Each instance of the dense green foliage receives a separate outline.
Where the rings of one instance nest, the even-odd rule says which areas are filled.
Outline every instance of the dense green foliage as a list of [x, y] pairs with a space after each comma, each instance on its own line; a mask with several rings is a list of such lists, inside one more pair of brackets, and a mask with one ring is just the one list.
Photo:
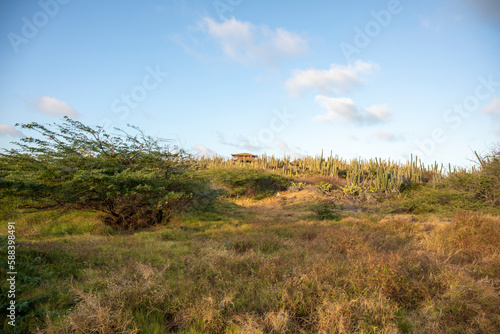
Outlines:
[[106, 222], [116, 228], [138, 228], [161, 222], [195, 201], [199, 202], [211, 197], [208, 181], [201, 178], [189, 161], [189, 156], [182, 150], [172, 149], [161, 140], [146, 135], [139, 129], [132, 127], [136, 134], [132, 135], [121, 130], [118, 135], [107, 134], [102, 128], [93, 129], [77, 121], [66, 118], [62, 124], [44, 125], [34, 123], [21, 125], [22, 128], [38, 132], [38, 137], [27, 137], [20, 140], [15, 148], [2, 154], [0, 161], [0, 190], [3, 198], [18, 199], [17, 205], [36, 208], [65, 207], [90, 209], [104, 212]]
[[479, 171], [470, 173], [464, 172], [455, 173], [450, 176], [448, 182], [453, 185], [455, 189], [468, 192], [474, 195], [476, 199], [488, 202], [494, 205], [500, 205], [500, 150], [499, 150], [486, 157], [478, 157], [481, 168]]
[[321, 201], [310, 205], [310, 210], [315, 213], [315, 218], [319, 220], [334, 220], [332, 221], [340, 220], [341, 218], [340, 210], [337, 209], [335, 204], [331, 202], [327, 201]]
[[280, 191], [285, 191], [291, 184], [291, 180], [288, 178], [281, 175], [270, 173], [264, 170], [260, 169], [242, 167], [240, 168], [218, 168], [209, 170], [207, 173], [215, 183], [219, 184], [228, 189], [231, 195], [237, 196], [241, 195], [264, 197], [274, 194]]
[[458, 210], [469, 210], [496, 213], [500, 212], [500, 151], [495, 151], [490, 156], [482, 157], [477, 156], [480, 168], [467, 171], [456, 171], [451, 173], [445, 178], [441, 180], [422, 184], [413, 184], [403, 188], [397, 199], [393, 202], [392, 207], [395, 212], [401, 212], [418, 214], [423, 213], [454, 212]]

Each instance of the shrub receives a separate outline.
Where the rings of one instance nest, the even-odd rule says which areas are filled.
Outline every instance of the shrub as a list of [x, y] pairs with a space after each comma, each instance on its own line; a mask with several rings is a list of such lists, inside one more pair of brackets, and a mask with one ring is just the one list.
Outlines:
[[341, 188], [344, 194], [344, 195], [351, 196], [360, 196], [366, 192], [367, 190], [367, 188], [363, 186], [360, 186], [352, 183], [348, 185], [342, 188]]
[[462, 171], [451, 174], [449, 178], [449, 183], [456, 189], [472, 193], [477, 199], [488, 202], [494, 205], [500, 205], [500, 149], [497, 152], [493, 152], [490, 156], [483, 157], [477, 156], [481, 167], [479, 171], [474, 171], [470, 172]]
[[306, 184], [303, 182], [291, 182], [291, 185], [290, 190], [297, 191], [303, 190], [305, 188]]
[[231, 195], [236, 196], [240, 195], [255, 196], [268, 196], [280, 191], [285, 191], [291, 184], [291, 180], [283, 176], [271, 173], [260, 169], [238, 168], [228, 168], [224, 169], [213, 169], [208, 172], [213, 178], [214, 182], [220, 184], [229, 190]]
[[318, 184], [316, 184], [316, 187], [321, 190], [325, 192], [330, 192], [334, 186], [331, 184], [323, 181]]
[[339, 212], [336, 208], [335, 204], [329, 201], [320, 201], [322, 202], [315, 203], [310, 206], [311, 211], [315, 212], [316, 218], [316, 219], [321, 220], [340, 220], [341, 216]]
[[107, 134], [101, 126], [94, 129], [66, 117], [62, 124], [42, 125], [35, 123], [21, 125], [22, 128], [38, 132], [41, 138], [27, 137], [16, 143], [17, 147], [1, 155], [0, 164], [0, 191], [3, 196], [18, 200], [21, 206], [40, 208], [59, 207], [68, 207], [98, 210], [105, 213], [104, 221], [113, 227], [121, 229], [139, 228], [158, 223], [184, 208], [195, 200], [201, 200], [210, 194], [209, 183], [198, 175], [192, 166], [187, 153], [174, 147], [170, 148], [163, 140], [145, 135], [140, 129], [130, 126], [137, 133], [133, 135], [121, 130], [118, 135]]
[[444, 182], [440, 182], [434, 185], [432, 184], [416, 184], [406, 188], [402, 194], [401, 198], [396, 198], [394, 204], [394, 212], [404, 212], [418, 214], [436, 212], [454, 212], [459, 209], [476, 210], [485, 208], [485, 203], [477, 200], [471, 193], [454, 189]]

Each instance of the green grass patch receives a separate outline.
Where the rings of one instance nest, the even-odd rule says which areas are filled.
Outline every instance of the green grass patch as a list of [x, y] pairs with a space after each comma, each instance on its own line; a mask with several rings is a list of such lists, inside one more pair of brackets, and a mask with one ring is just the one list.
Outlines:
[[321, 201], [312, 204], [309, 206], [310, 210], [314, 212], [313, 218], [320, 220], [332, 220], [337, 221], [342, 219], [341, 212], [333, 202], [329, 201]]
[[473, 193], [465, 192], [454, 189], [445, 183], [428, 184], [415, 184], [409, 187], [399, 196], [390, 200], [390, 210], [395, 212], [419, 214], [430, 213], [445, 213], [452, 214], [461, 209], [476, 211], [481, 210], [492, 211], [491, 204], [476, 198]]
[[281, 175], [268, 172], [261, 169], [247, 168], [221, 168], [217, 169], [211, 169], [206, 172], [216, 184], [219, 184], [229, 191], [230, 195], [235, 196], [240, 196], [244, 195], [254, 197], [258, 199], [262, 199], [272, 195], [279, 191], [284, 191], [292, 184], [292, 180]]

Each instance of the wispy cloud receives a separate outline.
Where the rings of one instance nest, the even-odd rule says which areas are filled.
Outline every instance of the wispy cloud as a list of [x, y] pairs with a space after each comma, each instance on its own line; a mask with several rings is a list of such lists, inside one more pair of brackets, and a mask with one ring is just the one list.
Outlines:
[[[479, 111], [487, 115], [491, 118], [493, 124], [496, 124], [498, 127], [498, 122], [500, 119], [500, 98], [496, 97], [494, 97], [490, 104], [483, 108]], [[496, 129], [498, 130], [494, 130], [495, 135], [500, 135], [500, 129]]]
[[252, 138], [241, 135], [234, 136], [228, 139], [222, 132], [217, 132], [218, 138], [218, 142], [224, 145], [230, 146], [236, 148], [254, 152], [264, 150], [270, 147], [259, 142], [257, 138]]
[[484, 113], [491, 115], [500, 115], [500, 98], [495, 97], [490, 104], [481, 110]]
[[279, 150], [289, 155], [294, 158], [301, 157], [307, 154], [302, 148], [289, 144], [284, 141], [280, 139], [279, 138], [277, 145]]
[[197, 49], [199, 46], [199, 42], [196, 38], [192, 38], [188, 41], [186, 41], [185, 37], [180, 34], [174, 34], [169, 37], [169, 38], [172, 42], [178, 45], [183, 49], [185, 53], [190, 55], [198, 59], [199, 60], [204, 60], [208, 57]]
[[385, 104], [379, 105], [375, 105], [365, 108], [360, 108], [355, 105], [354, 101], [348, 98], [336, 98], [317, 95], [315, 98], [316, 102], [328, 110], [325, 114], [317, 115], [316, 119], [323, 122], [331, 122], [337, 118], [341, 118], [357, 125], [368, 125], [382, 122], [387, 120], [391, 113], [387, 106]]
[[306, 40], [298, 34], [294, 33], [282, 28], [272, 29], [266, 25], [256, 26], [249, 22], [240, 21], [234, 18], [228, 19], [220, 23], [215, 21], [212, 18], [206, 17], [199, 24], [201, 30], [207, 34], [218, 43], [222, 48], [224, 55], [233, 60], [240, 63], [247, 64], [259, 62], [264, 63], [272, 63], [284, 58], [294, 57], [308, 52], [308, 44]]
[[199, 156], [211, 157], [216, 156], [216, 152], [202, 145], [196, 145], [195, 144], [194, 149], [197, 153], [195, 153]]
[[379, 131], [376, 134], [375, 132], [375, 137], [380, 140], [388, 142], [398, 142], [403, 141], [407, 138], [404, 135], [400, 134], [396, 134], [391, 132]]
[[[230, 146], [237, 149], [241, 150], [242, 152], [257, 153], [272, 150], [270, 151], [274, 151], [284, 153], [292, 157], [300, 157], [308, 154], [301, 147], [290, 144], [279, 138], [275, 138], [271, 141], [267, 143], [263, 143], [259, 141], [257, 137], [253, 137], [249, 136], [241, 135], [232, 136], [229, 138], [221, 132], [217, 132], [218, 138], [218, 142], [224, 145]], [[201, 151], [200, 148], [196, 150]]]
[[57, 99], [53, 97], [43, 96], [31, 103], [29, 103], [29, 106], [34, 109], [47, 115], [52, 116], [58, 117], [63, 116], [67, 116], [73, 118], [78, 118], [78, 112], [71, 106], [67, 103], [63, 101]]
[[380, 67], [376, 64], [359, 60], [351, 64], [344, 66], [331, 64], [329, 69], [323, 70], [314, 69], [300, 70], [295, 70], [291, 78], [287, 80], [286, 87], [290, 94], [297, 95], [309, 89], [315, 89], [323, 94], [334, 93], [345, 93], [361, 85], [365, 78], [364, 76], [369, 75]]
[[13, 126], [1, 123], [0, 124], [0, 136], [8, 136], [20, 138], [20, 137], [24, 137], [24, 134]]

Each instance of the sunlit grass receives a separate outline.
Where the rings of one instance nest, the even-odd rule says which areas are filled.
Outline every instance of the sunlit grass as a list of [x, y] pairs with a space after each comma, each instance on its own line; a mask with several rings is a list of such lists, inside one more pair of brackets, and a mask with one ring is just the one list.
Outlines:
[[[18, 327], [31, 332], [60, 333], [427, 333], [497, 333], [500, 328], [500, 298], [497, 290], [500, 283], [500, 218], [480, 205], [465, 194], [455, 197], [456, 191], [430, 186], [402, 196], [384, 197], [381, 201], [348, 197], [340, 198], [312, 186], [286, 191], [261, 199], [243, 196], [220, 199], [211, 209], [199, 210], [195, 207], [177, 216], [168, 223], [139, 231], [111, 232], [98, 218], [97, 213], [80, 211], [33, 213], [19, 213], [16, 217], [20, 244], [18, 252], [20, 278], [18, 302], [26, 307]], [[427, 206], [419, 210], [400, 210], [410, 203], [419, 206], [428, 197]], [[456, 210], [464, 203], [472, 204], [465, 210]]]

